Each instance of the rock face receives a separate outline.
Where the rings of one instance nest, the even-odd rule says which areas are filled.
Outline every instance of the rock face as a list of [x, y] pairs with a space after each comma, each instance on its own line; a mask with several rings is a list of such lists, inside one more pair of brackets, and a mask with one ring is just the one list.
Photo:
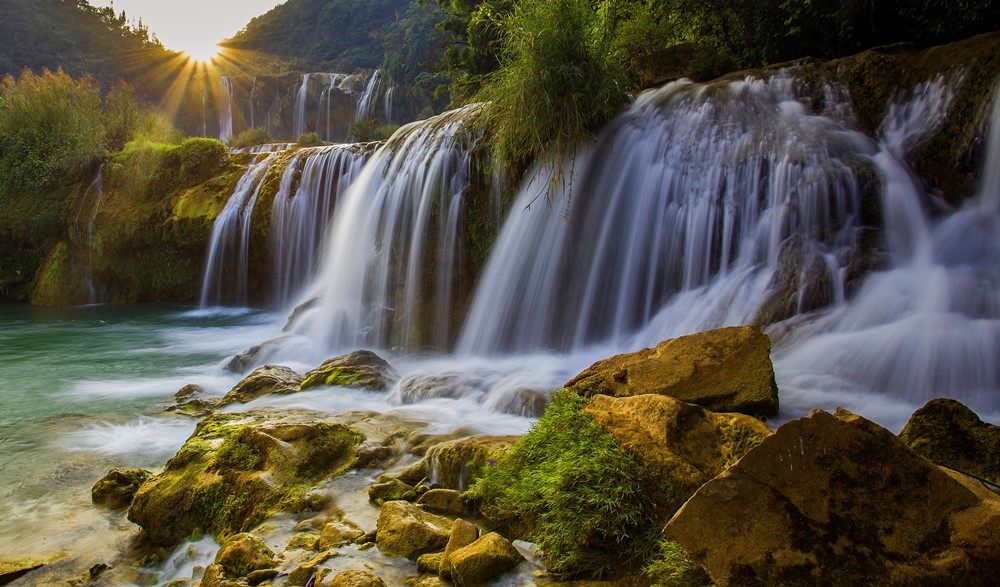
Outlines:
[[656, 347], [600, 360], [567, 383], [565, 387], [572, 392], [589, 397], [600, 394], [617, 397], [647, 394], [665, 395], [718, 412], [737, 412], [752, 415], [772, 416], [778, 412], [778, 394], [770, 355], [770, 340], [756, 325], [720, 329], [664, 341]]
[[1000, 497], [959, 481], [908, 448], [890, 432], [850, 412], [817, 412], [784, 425], [731, 468], [702, 487], [667, 524], [664, 533], [682, 545], [718, 585], [986, 585], [1000, 572]]
[[324, 385], [329, 385], [360, 388], [376, 391], [386, 391], [399, 376], [386, 361], [371, 351], [361, 350], [325, 361], [321, 366], [308, 372], [301, 384], [301, 389]]
[[152, 472], [143, 469], [133, 468], [117, 468], [112, 470], [95, 484], [92, 489], [92, 499], [93, 503], [115, 509], [128, 507], [142, 484], [154, 476]]
[[443, 549], [447, 544], [452, 523], [449, 519], [427, 513], [411, 503], [403, 501], [390, 501], [383, 504], [377, 523], [376, 543], [380, 550], [390, 556], [406, 557], [415, 560], [422, 554]]
[[1000, 485], [1000, 427], [983, 422], [972, 410], [955, 400], [939, 398], [932, 400], [915, 412], [900, 434], [902, 441], [924, 457], [940, 465], [959, 470]]
[[315, 414], [293, 412], [282, 414], [250, 412], [246, 414], [214, 414], [201, 421], [192, 436], [166, 465], [164, 471], [143, 485], [136, 495], [128, 514], [130, 520], [145, 528], [153, 545], [172, 546], [200, 529], [222, 539], [232, 534], [249, 530], [274, 511], [301, 509], [307, 488], [328, 476], [342, 472], [351, 466], [363, 435], [350, 427], [318, 420]]
[[601, 428], [613, 437], [618, 445], [638, 457], [661, 482], [653, 484], [658, 487], [670, 487], [670, 493], [657, 496], [656, 509], [666, 519], [701, 486], [733, 464], [771, 433], [770, 429], [757, 419], [741, 414], [719, 414], [663, 395], [644, 395], [622, 398], [600, 395], [594, 396], [584, 411]]
[[234, 403], [246, 403], [265, 395], [277, 393], [293, 393], [297, 391], [303, 380], [302, 376], [287, 367], [281, 366], [266, 365], [258, 368], [232, 388], [224, 397], [221, 405], [226, 405]]
[[519, 564], [523, 558], [509, 540], [494, 532], [485, 535], [469, 545], [453, 552], [450, 556], [452, 577], [457, 586], [476, 586], [483, 585]]

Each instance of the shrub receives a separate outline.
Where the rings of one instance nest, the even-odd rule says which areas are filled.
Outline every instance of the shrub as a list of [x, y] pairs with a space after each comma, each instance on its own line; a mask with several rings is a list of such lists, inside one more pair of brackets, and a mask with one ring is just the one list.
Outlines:
[[274, 141], [266, 128], [258, 127], [247, 129], [231, 137], [227, 141], [227, 146], [231, 148], [244, 148], [268, 143]]
[[351, 139], [357, 142], [369, 142], [387, 140], [400, 126], [396, 124], [384, 124], [376, 119], [366, 119], [357, 121], [351, 125], [349, 132]]
[[186, 185], [193, 185], [203, 182], [222, 170], [228, 156], [228, 152], [225, 146], [217, 139], [196, 137], [186, 139], [178, 146], [177, 151], [183, 176], [182, 182]]
[[553, 394], [553, 402], [532, 428], [495, 467], [488, 468], [467, 494], [480, 504], [483, 513], [494, 521], [511, 526], [524, 525], [523, 537], [535, 541], [546, 552], [545, 561], [550, 572], [571, 575], [605, 576], [621, 570], [622, 565], [643, 563], [656, 548], [658, 529], [652, 521], [647, 493], [642, 482], [645, 475], [642, 465], [580, 410], [588, 401], [563, 390]]
[[712, 46], [701, 46], [696, 49], [686, 72], [686, 76], [697, 82], [702, 82], [711, 80], [738, 69], [739, 65], [734, 57], [724, 49]]
[[314, 132], [309, 132], [301, 135], [297, 138], [296, 143], [301, 146], [313, 146], [321, 144], [318, 134]]

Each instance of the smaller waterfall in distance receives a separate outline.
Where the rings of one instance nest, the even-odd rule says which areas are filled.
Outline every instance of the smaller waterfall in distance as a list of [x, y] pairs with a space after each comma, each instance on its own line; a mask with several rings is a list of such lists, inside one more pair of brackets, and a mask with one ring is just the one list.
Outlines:
[[331, 123], [333, 92], [338, 91], [344, 92], [341, 85], [344, 80], [349, 77], [345, 74], [333, 73], [327, 73], [328, 82], [326, 88], [323, 90], [320, 97], [316, 119], [316, 132], [323, 140], [330, 141], [334, 140], [332, 136]]
[[[293, 157], [284, 172], [272, 209], [270, 236], [274, 267], [274, 303], [281, 308], [289, 302], [301, 286], [313, 277], [319, 251], [326, 234], [326, 228], [341, 198], [361, 170], [369, 154], [365, 146], [349, 144], [300, 149]], [[297, 178], [297, 188], [291, 189]]]
[[102, 163], [99, 168], [96, 176], [83, 195], [74, 220], [74, 228], [77, 235], [81, 234], [80, 219], [86, 204], [91, 194], [94, 194], [92, 206], [87, 224], [86, 236], [87, 260], [85, 277], [87, 292], [87, 304], [94, 304], [98, 302], [97, 290], [93, 278], [93, 252], [94, 246], [93, 241], [97, 217], [104, 194], [103, 180], [104, 164]]
[[255, 158], [237, 184], [231, 197], [214, 221], [207, 254], [200, 301], [201, 308], [222, 305], [227, 302], [242, 306], [246, 305], [248, 299], [247, 282], [249, 239], [252, 213], [266, 175], [271, 166], [283, 151], [271, 144], [250, 150], [255, 154]]
[[381, 70], [375, 70], [369, 79], [363, 92], [360, 96], [358, 100], [356, 113], [354, 119], [356, 121], [364, 120], [373, 116], [372, 107], [373, 102], [381, 81]]
[[255, 111], [255, 99], [257, 80], [257, 76], [253, 76], [252, 80], [251, 89], [249, 95], [250, 128], [256, 128]]
[[220, 80], [220, 94], [219, 125], [220, 129], [219, 140], [225, 143], [233, 136], [233, 86], [232, 81], [229, 77], [223, 76]]
[[330, 349], [351, 349], [366, 347], [415, 349], [424, 342], [438, 349], [448, 348], [454, 290], [454, 269], [459, 258], [458, 235], [464, 191], [468, 185], [469, 155], [476, 138], [462, 122], [476, 107], [469, 107], [401, 128], [369, 161], [337, 205], [318, 276], [300, 301], [318, 300], [296, 324], [295, 331]]
[[306, 107], [309, 91], [309, 85], [312, 74], [303, 74], [303, 79], [296, 96], [296, 100], [293, 115], [293, 132], [292, 141], [306, 132]]

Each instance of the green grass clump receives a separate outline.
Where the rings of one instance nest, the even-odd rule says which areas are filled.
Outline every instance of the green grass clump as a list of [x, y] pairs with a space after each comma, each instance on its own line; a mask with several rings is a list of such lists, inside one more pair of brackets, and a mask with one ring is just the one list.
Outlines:
[[654, 583], [654, 587], [710, 587], [714, 585], [705, 571], [696, 563], [692, 560], [680, 544], [670, 538], [661, 538], [659, 544], [659, 553], [644, 568], [644, 572]]
[[231, 148], [242, 148], [254, 146], [272, 142], [273, 139], [266, 128], [253, 128], [247, 129], [231, 137], [227, 141], [227, 146]]
[[322, 144], [317, 133], [313, 132], [308, 132], [310, 133], [305, 133], [299, 136], [296, 141], [296, 144], [300, 146], [314, 146]]
[[479, 504], [483, 514], [500, 524], [522, 528], [520, 537], [535, 541], [546, 553], [545, 562], [550, 572], [572, 576], [602, 577], [642, 563], [656, 550], [658, 532], [650, 512], [651, 505], [642, 480], [647, 477], [638, 460], [620, 447], [581, 410], [588, 400], [564, 391], [557, 391], [547, 411], [533, 427], [513, 448], [507, 457], [485, 472], [467, 494]]

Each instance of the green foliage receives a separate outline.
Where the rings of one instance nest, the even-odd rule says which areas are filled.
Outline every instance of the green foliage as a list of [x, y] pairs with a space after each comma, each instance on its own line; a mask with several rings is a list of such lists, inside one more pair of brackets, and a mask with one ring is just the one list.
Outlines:
[[644, 572], [654, 583], [654, 587], [708, 587], [712, 585], [711, 580], [705, 571], [691, 559], [685, 550], [675, 541], [668, 538], [661, 538], [659, 544], [659, 552], [644, 568]]
[[356, 142], [365, 142], [380, 141], [388, 139], [400, 126], [396, 124], [384, 124], [376, 119], [367, 119], [354, 122], [350, 127], [349, 134], [352, 140]]
[[322, 142], [319, 138], [318, 134], [314, 132], [310, 132], [300, 135], [296, 140], [296, 144], [302, 146], [313, 146], [322, 144]]
[[195, 185], [207, 180], [214, 175], [220, 172], [225, 166], [228, 156], [228, 152], [225, 146], [218, 139], [194, 137], [186, 139], [177, 147], [177, 153], [180, 163], [180, 169], [182, 173], [181, 181], [184, 187]]
[[492, 75], [478, 98], [491, 103], [486, 112], [486, 125], [492, 135], [495, 154], [500, 164], [522, 168], [540, 156], [558, 158], [589, 139], [628, 101], [627, 82], [611, 51], [613, 20], [605, 13], [596, 12], [588, 0], [522, 0], [502, 25], [507, 41], [503, 67]]
[[652, 524], [642, 464], [620, 447], [581, 410], [587, 400], [564, 391], [557, 391], [548, 409], [532, 428], [494, 468], [489, 468], [467, 494], [478, 502], [484, 514], [496, 522], [514, 524], [524, 520], [530, 528], [526, 537], [537, 542], [546, 553], [545, 564], [552, 572], [570, 575], [606, 576], [621, 570], [622, 565], [633, 565], [645, 561], [655, 548], [658, 529]]
[[693, 80], [700, 82], [711, 80], [738, 69], [739, 66], [735, 58], [722, 48], [714, 46], [702, 46], [696, 50], [692, 59], [687, 68], [686, 75]]
[[268, 143], [274, 141], [266, 128], [258, 127], [247, 129], [231, 137], [227, 141], [227, 145], [231, 148], [244, 148]]

